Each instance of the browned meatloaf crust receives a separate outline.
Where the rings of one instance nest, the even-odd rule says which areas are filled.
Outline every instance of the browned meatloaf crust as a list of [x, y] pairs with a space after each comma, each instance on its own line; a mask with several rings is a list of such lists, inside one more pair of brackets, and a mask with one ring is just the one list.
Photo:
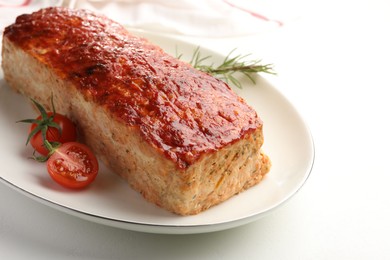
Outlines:
[[2, 63], [5, 78], [9, 85], [24, 95], [34, 98], [49, 108], [52, 93], [57, 110], [71, 117], [77, 124], [84, 142], [88, 144], [100, 158], [148, 200], [172, 212], [183, 215], [196, 214], [227, 199], [259, 182], [270, 167], [269, 159], [261, 151], [263, 140], [262, 123], [254, 109], [249, 106], [223, 82], [193, 68], [188, 64], [169, 55], [160, 48], [144, 39], [131, 34], [119, 24], [107, 18], [88, 11], [59, 8], [47, 8], [31, 14], [18, 16], [15, 23], [5, 28], [3, 40]]

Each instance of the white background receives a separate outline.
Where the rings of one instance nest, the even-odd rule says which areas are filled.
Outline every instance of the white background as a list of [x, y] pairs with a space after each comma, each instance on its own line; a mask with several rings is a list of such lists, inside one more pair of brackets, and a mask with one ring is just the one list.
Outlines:
[[279, 76], [266, 78], [291, 100], [305, 119], [311, 130], [315, 142], [316, 158], [311, 176], [301, 191], [280, 209], [253, 223], [229, 230], [212, 233], [193, 235], [154, 235], [123, 230], [92, 223], [63, 213], [34, 201], [4, 185], [0, 184], [0, 259], [91, 259], [321, 259], [390, 259], [390, 173], [389, 166], [390, 124], [390, 77], [389, 73], [390, 49], [390, 4], [385, 1], [295, 1], [294, 6], [291, 2], [278, 0], [276, 6], [292, 12], [291, 18], [283, 27], [256, 35], [224, 38], [187, 38], [193, 42], [220, 52], [227, 52], [236, 47], [246, 53], [250, 52], [274, 64]]

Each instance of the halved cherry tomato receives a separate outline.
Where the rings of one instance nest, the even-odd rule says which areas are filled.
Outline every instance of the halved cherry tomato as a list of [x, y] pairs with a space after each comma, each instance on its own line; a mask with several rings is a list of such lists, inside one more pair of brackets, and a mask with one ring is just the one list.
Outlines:
[[[48, 112], [47, 115], [49, 118], [53, 116], [52, 122], [58, 124], [59, 129], [49, 126], [46, 133], [46, 138], [50, 143], [54, 142], [65, 143], [69, 142], [73, 142], [77, 140], [77, 132], [75, 124], [71, 120], [65, 116], [61, 114], [57, 113], [53, 114], [52, 112]], [[30, 139], [30, 143], [34, 149], [38, 152], [43, 155], [48, 155], [48, 149], [44, 146], [42, 133], [43, 132], [39, 131], [33, 135]], [[30, 129], [30, 133], [38, 126], [36, 123], [32, 123]], [[35, 119], [42, 121], [42, 117], [41, 115]], [[61, 132], [58, 130], [61, 129]]]
[[88, 185], [96, 178], [99, 168], [97, 159], [90, 149], [86, 145], [76, 142], [69, 142], [63, 144], [55, 150], [55, 152], [51, 155], [47, 161], [47, 170], [54, 181], [67, 188], [78, 189], [86, 187]]

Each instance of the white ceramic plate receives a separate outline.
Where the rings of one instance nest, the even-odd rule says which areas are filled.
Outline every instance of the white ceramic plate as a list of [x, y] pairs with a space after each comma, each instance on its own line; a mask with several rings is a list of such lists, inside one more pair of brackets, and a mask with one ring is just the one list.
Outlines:
[[[271, 159], [273, 164], [271, 171], [260, 184], [198, 215], [183, 217], [172, 214], [147, 202], [136, 192], [130, 189], [125, 182], [107, 169], [103, 167], [94, 183], [88, 189], [80, 191], [70, 191], [60, 187], [52, 181], [46, 172], [45, 166], [27, 158], [32, 155], [32, 148], [24, 146], [28, 130], [28, 125], [14, 123], [21, 119], [35, 117], [28, 100], [10, 90], [0, 74], [0, 134], [1, 138], [0, 161], [0, 178], [3, 182], [30, 197], [40, 202], [76, 216], [99, 223], [126, 229], [145, 232], [158, 233], [180, 234], [210, 232], [239, 226], [258, 219], [285, 202], [299, 190], [309, 176], [314, 159], [314, 151], [313, 142], [309, 131], [299, 114], [284, 96], [262, 78], [258, 76], [256, 85], [244, 81], [243, 89], [233, 88], [250, 104], [257, 110], [264, 123], [265, 144], [264, 149]], [[184, 54], [183, 59], [190, 57], [196, 47], [191, 44], [156, 35], [145, 34], [143, 35], [174, 55], [177, 50]], [[211, 55], [217, 64], [223, 57], [210, 51], [202, 50], [203, 55]]]

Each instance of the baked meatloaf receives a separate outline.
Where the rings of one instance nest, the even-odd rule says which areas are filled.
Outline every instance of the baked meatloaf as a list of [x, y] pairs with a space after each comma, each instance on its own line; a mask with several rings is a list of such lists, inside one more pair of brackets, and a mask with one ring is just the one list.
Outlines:
[[223, 82], [169, 55], [157, 46], [142, 38], [133, 35], [119, 24], [103, 16], [84, 10], [75, 10], [64, 8], [46, 8], [33, 13], [19, 16], [15, 23], [5, 28], [3, 37], [2, 64], [5, 79], [12, 88], [50, 108], [50, 99], [52, 94], [58, 112], [66, 114], [77, 124], [83, 141], [116, 173], [129, 182], [130, 186], [142, 194], [147, 200], [172, 212], [182, 215], [196, 214], [231, 197], [236, 194], [258, 183], [269, 170], [270, 164], [268, 157], [263, 154], [261, 148], [263, 141], [262, 122], [253, 108], [249, 106]]

